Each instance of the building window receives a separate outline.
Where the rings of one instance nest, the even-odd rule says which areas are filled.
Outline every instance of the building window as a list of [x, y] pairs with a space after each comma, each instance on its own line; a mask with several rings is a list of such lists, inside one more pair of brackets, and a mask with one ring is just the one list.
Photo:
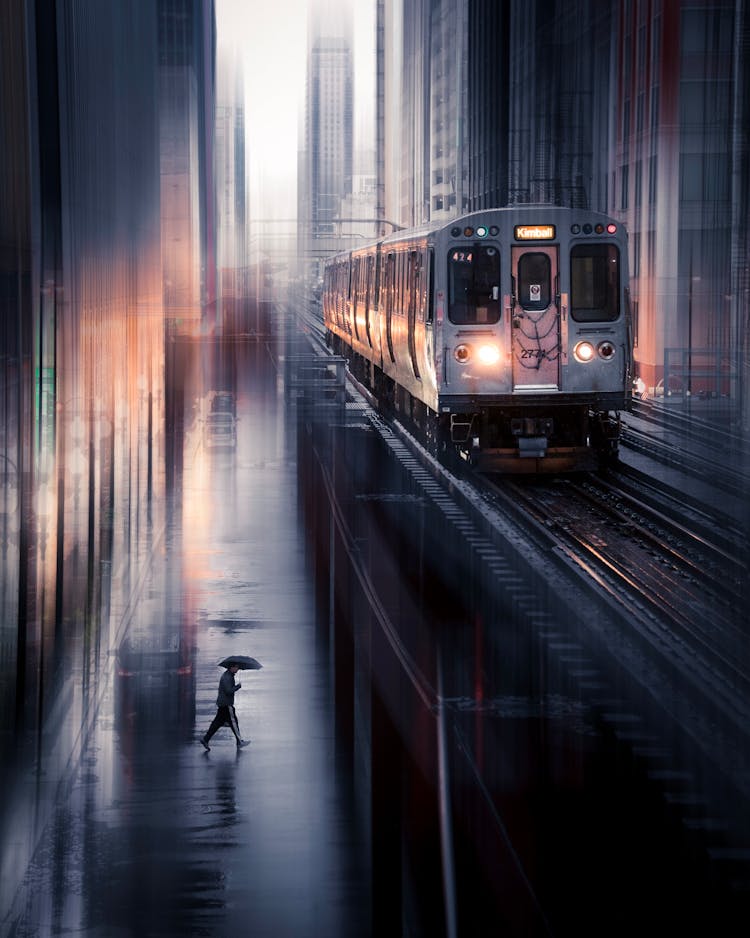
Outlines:
[[638, 94], [636, 105], [636, 132], [641, 133], [644, 128], [644, 119], [645, 97], [644, 91]]
[[642, 161], [638, 160], [634, 166], [634, 206], [638, 208], [641, 204], [642, 180]]
[[657, 131], [659, 119], [659, 87], [658, 85], [651, 88], [650, 119], [650, 126], [651, 134], [655, 135]]
[[657, 183], [657, 169], [658, 165], [657, 160], [657, 155], [652, 155], [649, 160], [649, 203], [652, 205], [656, 205], [658, 188]]
[[709, 203], [726, 202], [730, 197], [730, 184], [729, 161], [726, 154], [708, 153], [706, 154], [685, 154], [681, 157], [680, 170], [680, 198], [686, 201], [700, 201]]

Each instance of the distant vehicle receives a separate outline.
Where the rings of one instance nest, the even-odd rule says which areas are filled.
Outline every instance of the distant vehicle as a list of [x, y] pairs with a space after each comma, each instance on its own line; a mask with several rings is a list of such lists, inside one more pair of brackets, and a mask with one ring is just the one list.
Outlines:
[[236, 398], [234, 393], [229, 391], [213, 391], [209, 393], [209, 398], [208, 413], [229, 413], [236, 418]]
[[204, 445], [209, 449], [232, 449], [236, 447], [237, 440], [236, 427], [236, 420], [230, 412], [216, 411], [218, 412], [209, 412], [206, 416], [204, 424]]
[[618, 220], [596, 212], [545, 205], [520, 205], [476, 212], [447, 222], [433, 222], [327, 258], [322, 303], [329, 347], [348, 360], [350, 371], [375, 394], [385, 410], [398, 413], [421, 429], [430, 448], [438, 454], [452, 451], [481, 470], [524, 473], [589, 469], [616, 460], [620, 428], [619, 411], [630, 405], [633, 373], [633, 339], [628, 289], [627, 232]]

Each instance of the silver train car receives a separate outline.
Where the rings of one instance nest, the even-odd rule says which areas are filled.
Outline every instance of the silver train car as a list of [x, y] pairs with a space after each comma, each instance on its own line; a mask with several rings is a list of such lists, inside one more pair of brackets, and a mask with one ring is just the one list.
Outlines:
[[617, 458], [620, 410], [628, 407], [632, 388], [632, 333], [628, 293], [627, 236], [620, 222], [599, 213], [546, 205], [526, 205], [475, 212], [448, 222], [403, 231], [327, 259], [321, 300], [328, 344], [349, 360], [350, 371], [375, 394], [381, 404], [419, 426], [436, 453], [452, 448], [481, 470], [517, 473], [594, 469]]

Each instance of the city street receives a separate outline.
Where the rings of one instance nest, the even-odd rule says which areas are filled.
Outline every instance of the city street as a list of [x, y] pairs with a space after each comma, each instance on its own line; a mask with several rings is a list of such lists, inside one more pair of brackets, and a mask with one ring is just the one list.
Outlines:
[[[326, 652], [319, 650], [296, 513], [294, 434], [286, 436], [270, 358], [255, 358], [266, 370], [248, 377], [238, 396], [238, 452], [208, 452], [203, 445], [200, 418], [186, 435], [181, 531], [176, 523], [156, 543], [149, 573], [127, 634], [135, 637], [149, 616], [164, 617], [163, 647], [194, 632], [194, 699], [190, 676], [167, 673], [160, 674], [151, 654], [142, 655], [143, 674], [123, 678], [117, 655], [111, 653], [95, 727], [66, 798], [57, 803], [39, 842], [24, 886], [2, 933], [23, 936], [64, 933], [89, 936], [166, 935], [341, 936], [366, 935], [369, 911], [346, 780], [338, 771], [330, 717]], [[238, 752], [228, 726], [219, 730], [207, 753], [197, 741], [215, 714], [220, 659], [231, 653], [250, 654], [262, 663], [262, 670], [239, 672], [236, 708], [242, 734], [251, 744]], [[23, 788], [20, 813], [33, 814], [34, 787]], [[137, 695], [121, 685], [140, 680]]]

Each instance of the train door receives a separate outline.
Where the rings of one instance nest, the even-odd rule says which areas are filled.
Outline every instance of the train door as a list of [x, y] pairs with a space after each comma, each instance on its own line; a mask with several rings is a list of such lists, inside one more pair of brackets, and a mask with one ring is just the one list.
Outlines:
[[385, 276], [385, 304], [386, 334], [387, 346], [391, 362], [395, 364], [392, 329], [393, 324], [392, 322], [394, 311], [394, 296], [396, 285], [395, 255], [390, 251], [386, 257]]
[[360, 284], [361, 258], [357, 258], [352, 261], [351, 294], [350, 308], [354, 334], [357, 340], [360, 340], [358, 319], [360, 314], [361, 301]]
[[407, 304], [408, 330], [408, 344], [413, 372], [416, 378], [420, 378], [416, 346], [416, 333], [418, 306], [420, 291], [420, 273], [421, 269], [420, 254], [416, 251], [412, 251], [408, 256], [408, 267], [407, 271], [408, 277], [406, 289], [408, 294]]
[[373, 348], [371, 325], [372, 296], [374, 285], [374, 256], [371, 254], [366, 257], [366, 279], [364, 295], [365, 309], [365, 326], [367, 341], [370, 347]]
[[559, 250], [557, 246], [513, 246], [511, 250], [513, 288], [512, 311], [512, 353], [514, 390], [538, 388], [559, 389], [560, 371], [560, 321], [558, 301], [559, 265]]

